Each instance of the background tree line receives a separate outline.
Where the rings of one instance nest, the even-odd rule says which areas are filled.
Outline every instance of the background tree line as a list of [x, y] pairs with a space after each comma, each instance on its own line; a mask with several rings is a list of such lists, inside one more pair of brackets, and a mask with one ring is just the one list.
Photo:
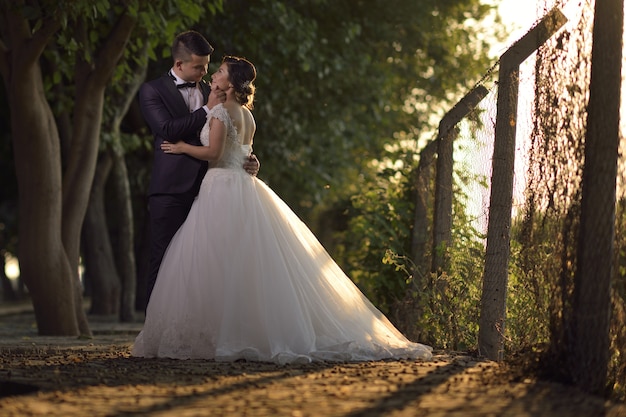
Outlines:
[[[339, 256], [350, 236], [344, 236], [337, 244], [335, 231], [344, 229], [357, 206], [352, 202], [378, 174], [374, 162], [387, 158], [387, 147], [401, 140], [415, 144], [421, 134], [432, 131], [432, 114], [442, 111], [449, 100], [461, 95], [489, 65], [488, 46], [479, 35], [481, 26], [468, 24], [486, 18], [493, 10], [476, 0], [448, 1], [255, 1], [89, 1], [55, 2], [2, 2], [2, 51], [0, 66], [4, 81], [3, 100], [3, 180], [2, 195], [3, 250], [19, 255], [21, 278], [26, 283], [41, 334], [90, 334], [83, 310], [83, 294], [90, 295], [92, 314], [118, 314], [122, 320], [132, 320], [134, 311], [143, 309], [143, 270], [146, 259], [145, 198], [151, 160], [151, 137], [138, 111], [135, 93], [143, 80], [157, 76], [170, 68], [169, 45], [175, 34], [190, 27], [204, 33], [216, 48], [212, 63], [218, 63], [224, 53], [246, 56], [257, 65], [258, 77], [256, 152], [262, 162], [261, 178], [270, 184]], [[384, 253], [371, 252], [372, 264], [381, 264]], [[79, 265], [85, 268], [83, 289], [78, 275]]]

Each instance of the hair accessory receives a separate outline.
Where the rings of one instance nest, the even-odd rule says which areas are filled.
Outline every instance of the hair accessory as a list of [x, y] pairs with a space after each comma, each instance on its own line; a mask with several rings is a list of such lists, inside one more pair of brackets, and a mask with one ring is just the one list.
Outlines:
[[250, 83], [250, 81], [248, 80], [242, 83], [242, 89], [247, 89], [249, 87]]

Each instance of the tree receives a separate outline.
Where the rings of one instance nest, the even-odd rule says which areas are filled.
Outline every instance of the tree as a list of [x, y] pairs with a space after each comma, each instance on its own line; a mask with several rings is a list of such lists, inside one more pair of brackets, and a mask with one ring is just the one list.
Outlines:
[[67, 4], [17, 1], [10, 4], [2, 2], [2, 41], [0, 45], [0, 71], [4, 79], [11, 110], [12, 137], [19, 191], [19, 224], [20, 236], [18, 253], [21, 274], [30, 292], [40, 334], [76, 335], [80, 333], [91, 334], [82, 304], [82, 292], [78, 275], [80, 232], [94, 170], [104, 93], [104, 89], [136, 21], [136, 11], [128, 7], [115, 20], [115, 24], [94, 55], [76, 54], [74, 62], [76, 73], [74, 84], [77, 92], [72, 123], [72, 137], [62, 174], [60, 137], [51, 107], [46, 97], [40, 60], [47, 45], [68, 20], [76, 22], [75, 32], [78, 42], [88, 40], [88, 25], [99, 13], [107, 11], [108, 2], [103, 1], [93, 5], [86, 2], [74, 2]]
[[624, 15], [624, 1], [596, 0], [593, 30], [592, 62], [582, 187], [582, 201], [577, 266], [575, 274], [571, 330], [567, 355], [573, 382], [586, 391], [601, 395], [604, 391], [606, 382], [609, 357], [609, 320], [611, 304], [611, 282], [613, 274], [613, 258], [616, 199], [616, 182], [618, 153], [621, 92], [621, 70]]
[[40, 334], [69, 335], [91, 334], [83, 308], [82, 289], [78, 274], [81, 230], [94, 176], [99, 145], [105, 90], [126, 50], [127, 44], [138, 20], [162, 29], [161, 35], [171, 34], [180, 20], [175, 19], [173, 26], [156, 11], [160, 7], [172, 14], [183, 8], [182, 16], [193, 13], [198, 17], [201, 7], [191, 2], [157, 1], [77, 1], [57, 2], [41, 1], [2, 3], [0, 7], [2, 23], [0, 46], [0, 71], [5, 83], [11, 114], [12, 137], [19, 192], [19, 244], [18, 255], [22, 276], [30, 292]]

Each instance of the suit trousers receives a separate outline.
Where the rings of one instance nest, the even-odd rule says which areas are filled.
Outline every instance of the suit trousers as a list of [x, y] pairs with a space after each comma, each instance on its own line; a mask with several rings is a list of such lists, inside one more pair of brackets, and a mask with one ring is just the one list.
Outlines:
[[150, 234], [151, 238], [149, 268], [147, 284], [146, 308], [149, 302], [152, 291], [156, 282], [160, 265], [166, 250], [173, 236], [184, 222], [190, 210], [197, 193], [196, 187], [185, 194], [156, 194], [149, 197]]

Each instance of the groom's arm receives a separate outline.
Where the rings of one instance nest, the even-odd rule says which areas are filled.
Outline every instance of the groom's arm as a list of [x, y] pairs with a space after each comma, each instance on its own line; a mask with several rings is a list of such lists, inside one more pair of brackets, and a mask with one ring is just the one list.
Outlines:
[[175, 141], [191, 137], [196, 137], [198, 132], [204, 125], [206, 121], [206, 111], [201, 108], [192, 113], [179, 117], [174, 117], [168, 105], [166, 104], [162, 93], [150, 83], [142, 84], [139, 94], [140, 107], [144, 118], [152, 131], [155, 135], [169, 139], [171, 141]]

